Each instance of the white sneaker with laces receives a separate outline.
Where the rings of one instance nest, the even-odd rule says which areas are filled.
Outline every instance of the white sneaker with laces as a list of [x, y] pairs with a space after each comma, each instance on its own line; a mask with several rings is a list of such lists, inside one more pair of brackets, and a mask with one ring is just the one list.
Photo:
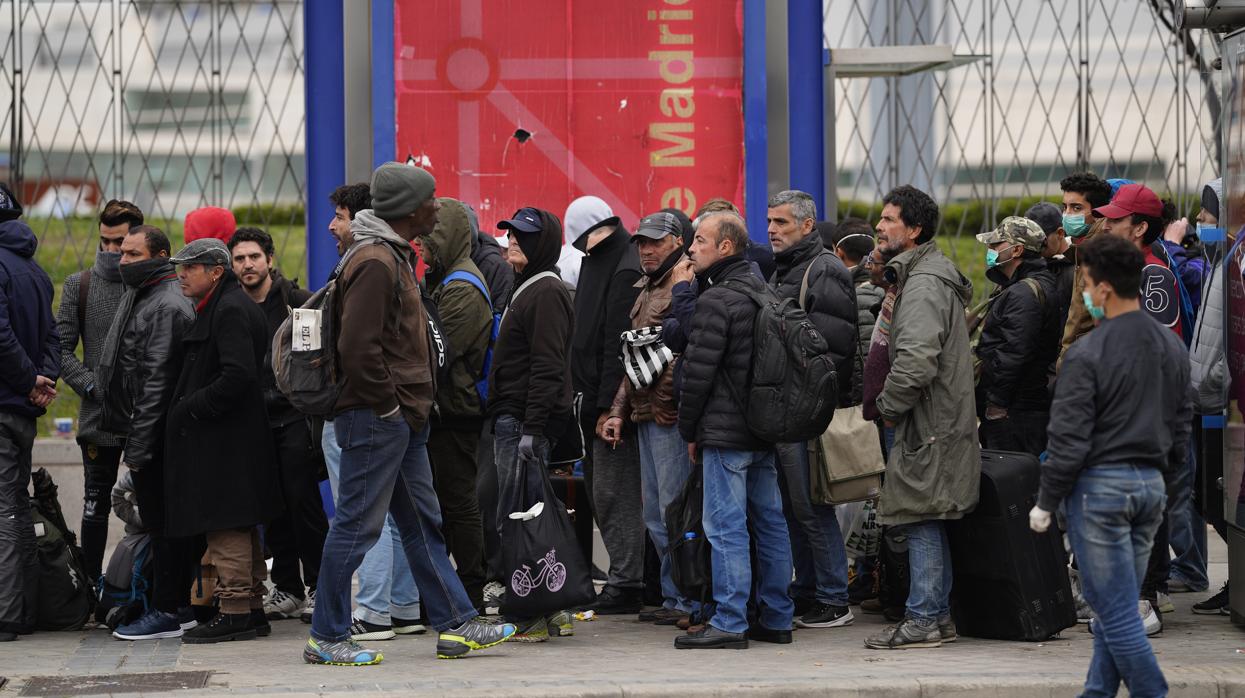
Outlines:
[[304, 606], [304, 601], [280, 589], [275, 589], [264, 602], [263, 612], [268, 620], [278, 620], [298, 617]]
[[307, 598], [300, 615], [300, 620], [304, 623], [311, 624], [315, 608], [315, 599], [316, 591], [311, 589], [308, 593]]

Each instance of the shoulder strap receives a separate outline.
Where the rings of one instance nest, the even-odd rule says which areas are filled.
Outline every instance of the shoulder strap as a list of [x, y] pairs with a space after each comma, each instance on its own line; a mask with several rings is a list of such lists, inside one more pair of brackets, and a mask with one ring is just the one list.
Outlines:
[[77, 316], [80, 334], [84, 333], [85, 329], [86, 310], [90, 281], [93, 274], [93, 268], [90, 267], [82, 271], [79, 277], [78, 303], [77, 308]]
[[483, 294], [484, 298], [491, 308], [493, 307], [489, 293], [487, 288], [479, 278], [467, 271], [463, 270], [458, 270], [451, 273], [444, 278], [441, 284], [442, 288], [446, 286], [452, 281], [459, 280], [468, 282]]
[[1026, 278], [1021, 280], [1032, 290], [1040, 306], [1045, 306], [1045, 294], [1040, 284], [1035, 280], [1031, 278]]
[[546, 271], [537, 274], [523, 282], [519, 287], [515, 289], [511, 296], [510, 300], [503, 315], [503, 320], [513, 306], [515, 302], [524, 290], [525, 290], [537, 281], [543, 278], [560, 278], [554, 271]]
[[814, 264], [824, 255], [831, 253], [824, 249], [808, 264], [803, 275], [798, 298], [798, 302], [801, 309], [805, 309], [805, 305], [809, 282], [809, 277]]

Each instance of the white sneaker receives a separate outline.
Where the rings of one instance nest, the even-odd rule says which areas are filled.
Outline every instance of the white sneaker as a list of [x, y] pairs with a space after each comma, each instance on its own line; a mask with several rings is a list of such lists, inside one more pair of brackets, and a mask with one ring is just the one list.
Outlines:
[[297, 618], [304, 607], [304, 601], [282, 590], [276, 588], [264, 602], [263, 610], [266, 617], [270, 620]]
[[502, 584], [496, 581], [491, 581], [486, 584], [483, 589], [483, 604], [487, 612], [494, 613], [499, 612], [500, 606], [506, 590]]
[[308, 593], [307, 598], [300, 615], [300, 620], [304, 623], [309, 624], [311, 623], [315, 608], [315, 599], [316, 591], [311, 589]]
[[1167, 592], [1157, 591], [1156, 590], [1157, 608], [1160, 613], [1174, 613], [1176, 609], [1171, 600], [1170, 596]]
[[1152, 637], [1157, 635], [1162, 632], [1163, 626], [1160, 615], [1156, 613], [1149, 600], [1139, 600], [1138, 605], [1139, 614], [1142, 616], [1145, 632], [1148, 637]]

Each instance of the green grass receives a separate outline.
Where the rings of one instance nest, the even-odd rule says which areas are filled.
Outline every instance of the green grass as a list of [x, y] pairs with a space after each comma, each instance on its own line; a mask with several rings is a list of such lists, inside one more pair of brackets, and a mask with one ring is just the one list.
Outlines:
[[[39, 238], [36, 260], [51, 278], [55, 291], [53, 314], [59, 307], [65, 278], [92, 264], [98, 244], [98, 223], [93, 219], [82, 218], [60, 219], [35, 219], [26, 220]], [[270, 226], [265, 229], [273, 236], [276, 248], [276, 266], [289, 277], [303, 279], [306, 275], [306, 261], [304, 228], [300, 226]], [[80, 397], [62, 381], [58, 386], [58, 395], [39, 422], [40, 435], [47, 436], [55, 433], [54, 419], [65, 417], [76, 419], [80, 403]], [[156, 219], [146, 221], [168, 232], [175, 252], [182, 246], [181, 222]], [[81, 345], [76, 352], [81, 358]]]

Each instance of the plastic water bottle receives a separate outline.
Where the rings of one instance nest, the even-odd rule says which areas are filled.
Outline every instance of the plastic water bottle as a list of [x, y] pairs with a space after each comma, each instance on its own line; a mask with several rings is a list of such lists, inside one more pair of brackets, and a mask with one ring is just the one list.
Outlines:
[[683, 536], [685, 540], [693, 540], [697, 538], [697, 534], [693, 531], [688, 531]]

